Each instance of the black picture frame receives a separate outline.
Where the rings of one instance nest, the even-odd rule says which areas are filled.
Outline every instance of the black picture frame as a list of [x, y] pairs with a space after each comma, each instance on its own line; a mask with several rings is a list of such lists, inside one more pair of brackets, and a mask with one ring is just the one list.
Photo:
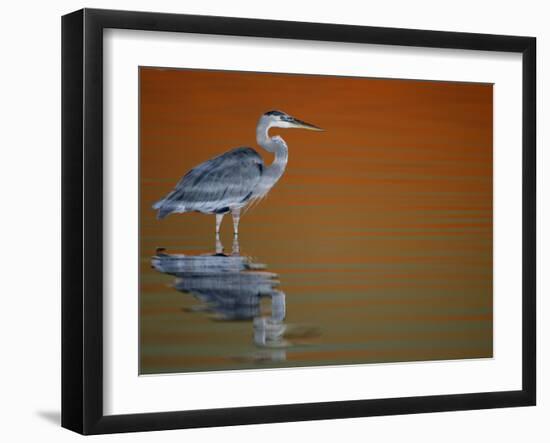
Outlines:
[[[83, 434], [94, 434], [293, 421], [524, 406], [536, 405], [536, 38], [526, 37], [386, 28], [157, 13], [83, 9], [62, 17], [62, 426]], [[103, 415], [103, 302], [102, 298], [103, 238], [103, 87], [103, 30], [108, 28], [324, 41], [507, 52], [522, 54], [523, 77], [522, 118], [523, 186], [522, 242], [522, 389], [515, 391], [466, 393], [462, 394], [279, 405], [118, 415]]]

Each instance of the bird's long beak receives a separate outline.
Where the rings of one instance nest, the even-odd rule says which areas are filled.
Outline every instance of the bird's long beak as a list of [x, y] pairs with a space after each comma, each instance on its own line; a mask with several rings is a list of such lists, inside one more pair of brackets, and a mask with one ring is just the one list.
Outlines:
[[296, 128], [300, 128], [309, 130], [318, 131], [323, 131], [325, 130], [321, 128], [309, 123], [307, 123], [298, 119], [294, 118], [293, 120], [293, 124], [294, 124]]

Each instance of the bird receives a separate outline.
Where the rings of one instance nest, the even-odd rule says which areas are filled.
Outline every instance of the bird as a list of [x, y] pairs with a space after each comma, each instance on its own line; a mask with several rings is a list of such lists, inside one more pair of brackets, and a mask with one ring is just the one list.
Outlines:
[[281, 136], [269, 136], [270, 128], [298, 128], [316, 131], [324, 131], [319, 127], [305, 122], [277, 109], [263, 113], [258, 121], [256, 129], [256, 140], [258, 145], [268, 152], [274, 155], [274, 160], [269, 166], [265, 165], [262, 156], [252, 147], [241, 147], [235, 148], [200, 164], [187, 172], [166, 196], [153, 204], [153, 209], [157, 210], [157, 219], [161, 220], [171, 214], [195, 212], [215, 215], [216, 220], [215, 227], [218, 236], [224, 215], [231, 212], [233, 220], [233, 233], [238, 237], [241, 211], [253, 202], [262, 199], [278, 181], [284, 173], [288, 160], [288, 146]]

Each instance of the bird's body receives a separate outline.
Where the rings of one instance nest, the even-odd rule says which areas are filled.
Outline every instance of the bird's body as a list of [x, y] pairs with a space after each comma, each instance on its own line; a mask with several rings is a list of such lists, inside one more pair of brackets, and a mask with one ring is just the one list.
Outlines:
[[197, 166], [188, 172], [168, 195], [153, 205], [153, 209], [158, 209], [157, 218], [161, 219], [172, 213], [198, 212], [216, 215], [216, 232], [219, 232], [222, 219], [224, 214], [232, 212], [234, 224], [234, 233], [238, 234], [238, 226], [241, 209], [258, 199], [264, 197], [284, 173], [288, 159], [288, 147], [282, 138], [278, 136], [270, 137], [268, 132], [271, 127], [301, 128], [315, 130], [321, 129], [293, 118], [279, 111], [270, 111], [262, 116], [257, 125], [256, 136], [258, 144], [266, 150], [274, 154], [275, 158], [271, 165], [266, 167], [260, 154], [250, 147], [241, 147], [230, 150]]
[[237, 208], [241, 208], [251, 201], [261, 179], [264, 167], [262, 158], [254, 149], [247, 147], [241, 147], [232, 150], [199, 165], [187, 173], [176, 186], [174, 190], [163, 199], [155, 204], [154, 208], [159, 210], [157, 218], [161, 219], [172, 213], [197, 212], [209, 214], [225, 214]]

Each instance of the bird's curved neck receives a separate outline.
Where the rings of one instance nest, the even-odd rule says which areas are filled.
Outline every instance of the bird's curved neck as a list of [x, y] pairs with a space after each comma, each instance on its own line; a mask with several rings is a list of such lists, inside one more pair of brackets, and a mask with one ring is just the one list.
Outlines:
[[284, 140], [279, 136], [270, 137], [268, 132], [271, 127], [268, 122], [259, 122], [256, 133], [258, 145], [275, 155], [275, 159], [269, 167], [267, 167], [262, 176], [261, 193], [265, 193], [277, 182], [284, 172], [288, 161], [288, 148]]
[[258, 125], [256, 132], [257, 144], [269, 152], [273, 153], [277, 156], [288, 152], [287, 146], [283, 139], [279, 136], [269, 137], [269, 129], [272, 127], [268, 121], [261, 120]]

